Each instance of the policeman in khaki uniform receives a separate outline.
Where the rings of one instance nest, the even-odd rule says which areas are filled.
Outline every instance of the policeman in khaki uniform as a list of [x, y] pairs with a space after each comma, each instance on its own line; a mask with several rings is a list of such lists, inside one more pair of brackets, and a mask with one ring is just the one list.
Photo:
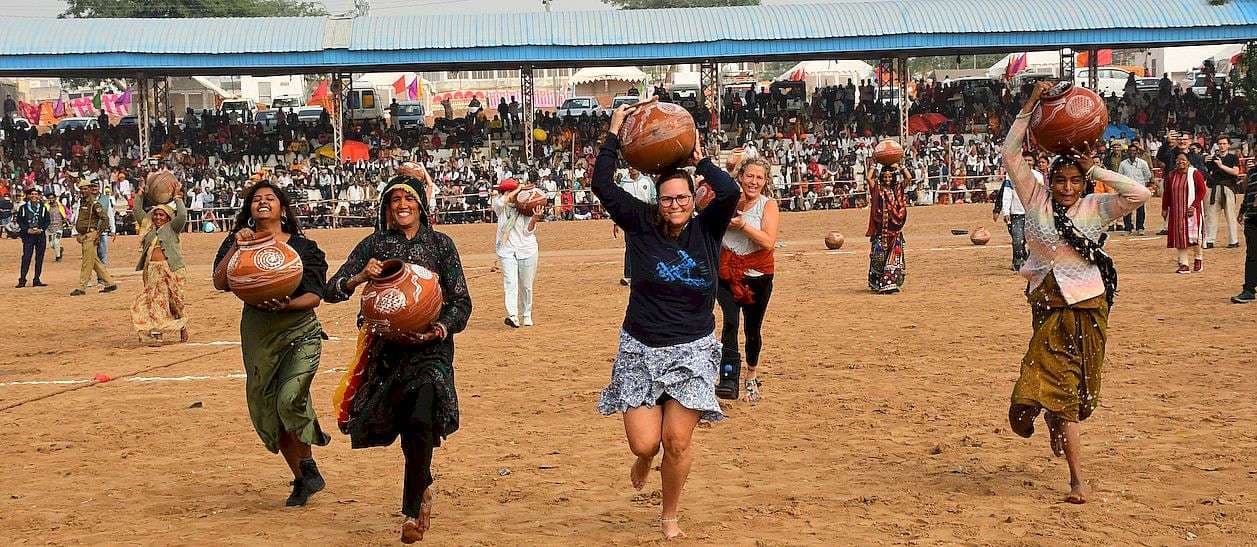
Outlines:
[[85, 295], [89, 284], [93, 279], [93, 273], [102, 280], [105, 285], [100, 292], [105, 293], [115, 291], [117, 287], [108, 271], [100, 261], [97, 252], [97, 245], [99, 238], [108, 236], [110, 224], [107, 215], [113, 211], [106, 211], [94, 195], [98, 183], [94, 181], [80, 184], [81, 200], [76, 216], [75, 229], [79, 235], [75, 238], [82, 246], [82, 266], [80, 274], [80, 286], [69, 294], [73, 296]]

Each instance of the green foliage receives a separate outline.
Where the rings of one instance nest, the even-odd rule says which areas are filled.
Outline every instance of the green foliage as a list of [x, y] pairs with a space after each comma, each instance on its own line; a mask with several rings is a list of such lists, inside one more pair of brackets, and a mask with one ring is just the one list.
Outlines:
[[1235, 84], [1244, 94], [1252, 102], [1257, 95], [1257, 41], [1247, 43], [1238, 64], [1239, 76]]
[[297, 0], [67, 0], [67, 9], [59, 15], [63, 18], [173, 18], [315, 16], [328, 14], [320, 3]]
[[751, 6], [760, 5], [760, 0], [603, 0], [603, 2], [621, 9], [650, 9], [673, 8], [708, 7], [741, 6]]

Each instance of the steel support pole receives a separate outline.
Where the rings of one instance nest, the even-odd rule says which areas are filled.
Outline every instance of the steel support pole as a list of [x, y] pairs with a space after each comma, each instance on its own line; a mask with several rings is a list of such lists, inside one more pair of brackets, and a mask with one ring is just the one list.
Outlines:
[[139, 145], [141, 149], [141, 160], [146, 159], [150, 154], [150, 126], [152, 121], [151, 102], [151, 90], [149, 85], [149, 81], [142, 73], [136, 77], [136, 86], [139, 96], [135, 102], [138, 106], [137, 117], [137, 125]]
[[330, 185], [333, 202], [333, 206], [331, 218], [331, 227], [335, 228], [337, 223], [338, 210], [336, 206], [337, 193], [336, 178], [340, 173], [343, 154], [344, 134], [345, 96], [352, 84], [351, 75], [338, 72], [332, 75], [332, 79], [329, 88], [332, 109], [328, 114], [332, 123], [334, 159], [336, 165]]
[[899, 120], [900, 124], [899, 141], [904, 148], [905, 152], [905, 158], [909, 156], [911, 151], [908, 124], [909, 118], [908, 75], [908, 58], [896, 58], [895, 62], [897, 66], [896, 75], [898, 79], [899, 99]]
[[521, 116], [523, 135], [525, 163], [531, 167], [533, 157], [534, 141], [533, 132], [534, 122], [535, 80], [532, 66], [522, 66], [520, 70], [521, 82], [521, 96], [522, 100], [521, 107]]
[[1088, 86], [1090, 89], [1099, 93], [1098, 86], [1098, 51], [1094, 48], [1090, 48], [1087, 53], [1088, 82]]
[[[151, 114], [164, 122], [169, 122], [173, 120], [169, 98], [169, 79], [165, 77], [159, 77], [150, 80], [152, 91], [151, 97], [153, 106]], [[172, 127], [166, 126], [166, 135], [170, 135], [174, 131]]]
[[1059, 68], [1060, 80], [1065, 81], [1072, 81], [1075, 71], [1075, 60], [1074, 51], [1068, 47], [1060, 51], [1060, 61]]
[[720, 130], [721, 99], [720, 94], [720, 82], [719, 63], [707, 61], [701, 64], [700, 71], [700, 85], [704, 103], [709, 115], [708, 126], [708, 136], [713, 131]]

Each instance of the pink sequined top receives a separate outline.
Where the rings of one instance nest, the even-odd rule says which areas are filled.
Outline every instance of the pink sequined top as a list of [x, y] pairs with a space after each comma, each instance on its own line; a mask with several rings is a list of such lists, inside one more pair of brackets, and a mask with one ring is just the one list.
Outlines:
[[[1011, 127], [1003, 147], [1004, 164], [1025, 209], [1025, 236], [1029, 257], [1019, 272], [1029, 280], [1029, 290], [1033, 291], [1050, 273], [1054, 273], [1064, 299], [1070, 305], [1104, 294], [1105, 288], [1098, 268], [1087, 261], [1058, 234], [1053, 217], [1051, 192], [1048, 186], [1037, 182], [1030, 167], [1021, 156], [1028, 125], [1028, 116], [1019, 116]], [[1130, 178], [1102, 168], [1098, 164], [1089, 171], [1089, 176], [1101, 181], [1117, 193], [1093, 193], [1080, 198], [1067, 212], [1074, 225], [1091, 240], [1097, 241], [1111, 222], [1135, 210], [1152, 196], [1148, 189]]]

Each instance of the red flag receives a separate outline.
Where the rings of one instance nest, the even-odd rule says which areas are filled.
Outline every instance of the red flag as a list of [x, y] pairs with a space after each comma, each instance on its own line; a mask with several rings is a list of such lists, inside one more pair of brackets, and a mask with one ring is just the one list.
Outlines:
[[393, 89], [395, 95], [401, 95], [405, 91], [407, 87], [405, 81], [405, 77], [403, 74], [398, 80], [393, 83]]
[[1028, 62], [1026, 53], [1019, 54], [1014, 54], [1010, 57], [1009, 62], [1006, 68], [1005, 78], [1009, 79], [1026, 69]]
[[[1112, 64], [1112, 49], [1103, 49], [1097, 51], [1096, 62], [1096, 66], [1104, 66]], [[1076, 66], [1080, 68], [1084, 68], [1088, 66], [1089, 56], [1088, 52], [1084, 51], [1079, 53], [1076, 57]]]
[[34, 124], [38, 124], [39, 120], [39, 108], [37, 104], [31, 104], [24, 101], [19, 101], [19, 109], [23, 117], [28, 121]]

